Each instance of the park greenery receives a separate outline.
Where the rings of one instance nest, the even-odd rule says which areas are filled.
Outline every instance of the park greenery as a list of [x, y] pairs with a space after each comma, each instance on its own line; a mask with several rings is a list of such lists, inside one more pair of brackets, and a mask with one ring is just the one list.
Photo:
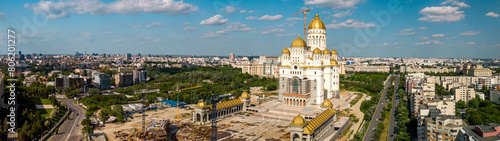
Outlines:
[[[166, 95], [168, 99], [176, 100], [179, 95], [179, 101], [187, 103], [195, 103], [213, 94], [223, 94], [232, 93], [233, 96], [239, 96], [244, 91], [249, 91], [249, 87], [263, 86], [265, 90], [272, 91], [277, 90], [277, 79], [273, 78], [260, 77], [255, 75], [245, 74], [241, 73], [241, 69], [228, 66], [221, 67], [200, 67], [178, 68], [168, 68], [150, 67], [146, 68], [150, 76], [155, 79], [147, 83], [143, 83], [129, 87], [117, 89], [115, 92], [129, 95], [133, 95], [136, 90], [147, 89], [160, 89], [160, 93]], [[174, 92], [178, 88], [180, 89], [194, 87], [196, 86], [200, 86], [202, 87], [185, 90], [180, 92]]]
[[[354, 91], [364, 93], [372, 97], [370, 100], [366, 100], [361, 103], [360, 110], [364, 113], [365, 117], [364, 116], [365, 122], [369, 122], [371, 118], [376, 104], [377, 104], [380, 97], [380, 94], [384, 86], [383, 83], [388, 78], [388, 73], [371, 73], [359, 72], [344, 78], [344, 80], [340, 82], [340, 90]], [[364, 133], [359, 132], [354, 135], [352, 140], [357, 141], [362, 141]], [[368, 128], [368, 124], [364, 124], [363, 128]]]
[[500, 106], [492, 103], [491, 101], [487, 100], [483, 100], [476, 97], [470, 100], [469, 100], [467, 104], [463, 101], [461, 101], [457, 102], [456, 107], [456, 108], [460, 109], [467, 108], [465, 118], [465, 120], [468, 124], [473, 125], [478, 125], [491, 123], [495, 123], [500, 124]]
[[[16, 86], [16, 95], [17, 115], [16, 121], [18, 126], [17, 131], [19, 140], [33, 140], [41, 138], [44, 134], [54, 126], [67, 111], [65, 104], [59, 103], [55, 97], [50, 94], [55, 93], [55, 88], [52, 86], [46, 86], [45, 84], [38, 82], [34, 82], [30, 84], [30, 86], [23, 85], [24, 75], [23, 75], [13, 77], [9, 76], [5, 76], [3, 80], [4, 84], [8, 84], [12, 83], [6, 79], [17, 79], [14, 85]], [[7, 110], [2, 110], [0, 115], [0, 123], [4, 123], [0, 127], [0, 140], [5, 140], [7, 136], [7, 125], [5, 124], [7, 121]], [[40, 104], [53, 105], [54, 109], [36, 109], [36, 104]], [[4, 92], [10, 92], [9, 88], [6, 87], [9, 85], [4, 85]], [[3, 99], [5, 103], [7, 99]]]
[[[410, 116], [408, 108], [407, 102], [410, 102], [407, 99], [406, 94], [403, 90], [405, 86], [402, 83], [406, 82], [404, 80], [404, 76], [401, 76], [402, 80], [400, 80], [400, 85], [398, 92], [398, 96], [399, 96], [401, 100], [399, 102], [397, 106], [397, 117], [399, 120], [397, 123], [397, 128], [396, 126], [398, 132], [395, 138], [396, 141], [410, 141], [411, 137], [409, 131], [416, 127], [417, 126], [413, 127], [410, 125]], [[414, 117], [415, 118], [415, 122], [416, 124], [416, 119], [413, 115], [411, 121]]]
[[365, 114], [365, 118], [363, 119], [370, 119], [373, 113], [375, 106], [380, 98], [380, 94], [384, 86], [383, 84], [386, 79], [387, 79], [388, 75], [388, 73], [357, 73], [345, 78], [343, 82], [342, 80], [340, 83], [340, 89], [343, 90], [361, 92], [367, 94], [367, 95], [373, 97], [369, 100], [366, 100], [361, 103], [360, 110]]

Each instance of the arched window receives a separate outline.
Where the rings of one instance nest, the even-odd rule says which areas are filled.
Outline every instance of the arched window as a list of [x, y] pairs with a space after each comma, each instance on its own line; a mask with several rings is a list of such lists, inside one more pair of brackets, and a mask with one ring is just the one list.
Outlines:
[[292, 83], [293, 89], [292, 88], [293, 93], [298, 93], [298, 88], [299, 84], [297, 79], [294, 79]]

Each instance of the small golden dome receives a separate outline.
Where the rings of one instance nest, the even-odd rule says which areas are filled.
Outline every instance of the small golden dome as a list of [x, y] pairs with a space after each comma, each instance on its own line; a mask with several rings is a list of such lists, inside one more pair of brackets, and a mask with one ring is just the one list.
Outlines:
[[301, 36], [298, 37], [292, 42], [291, 47], [307, 47], [307, 43], [301, 38], [299, 37]]
[[325, 25], [321, 19], [320, 19], [318, 14], [315, 14], [315, 16], [313, 20], [309, 23], [308, 29], [326, 29], [325, 26]]
[[336, 60], [332, 58], [331, 60], [330, 58], [331, 65], [334, 65], [338, 66], [339, 65], [337, 60]]
[[243, 92], [240, 97], [241, 98], [247, 99], [250, 98], [249, 94], [247, 92]]
[[332, 55], [337, 55], [338, 54], [336, 50], [334, 48], [331, 52]]
[[329, 99], [328, 99], [324, 100], [324, 101], [321, 106], [322, 107], [329, 107], [329, 108], [333, 107], [333, 105]]
[[306, 122], [304, 118], [299, 114], [300, 115], [298, 115], [293, 119], [291, 124], [289, 125], [294, 126], [302, 126], [306, 125]]
[[208, 104], [203, 101], [203, 98], [202, 101], [201, 99], [195, 107], [201, 108], [205, 108], [208, 107]]
[[323, 50], [323, 54], [325, 54], [326, 55], [331, 53], [328, 49], [324, 49], [326, 50]]
[[284, 48], [282, 52], [282, 54], [290, 54], [290, 52], [288, 48]]
[[313, 50], [313, 54], [321, 54], [321, 50], [320, 50], [317, 48]]

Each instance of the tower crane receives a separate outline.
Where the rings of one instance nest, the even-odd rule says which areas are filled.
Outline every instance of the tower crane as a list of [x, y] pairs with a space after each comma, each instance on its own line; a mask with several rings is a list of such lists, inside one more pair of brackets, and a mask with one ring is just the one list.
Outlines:
[[306, 26], [306, 18], [307, 12], [311, 10], [312, 9], [306, 9], [308, 10], [304, 10], [297, 13], [290, 15], [292, 16], [302, 13], [304, 13], [304, 40], [308, 40], [306, 38], [306, 29], [307, 31]]

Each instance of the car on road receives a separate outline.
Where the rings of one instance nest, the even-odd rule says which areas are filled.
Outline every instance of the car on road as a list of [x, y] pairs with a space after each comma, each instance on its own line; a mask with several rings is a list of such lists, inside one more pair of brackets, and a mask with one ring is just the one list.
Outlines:
[[393, 134], [391, 134], [391, 137], [393, 137]]
[[374, 132], [376, 129], [376, 127], [374, 127], [373, 130]]

